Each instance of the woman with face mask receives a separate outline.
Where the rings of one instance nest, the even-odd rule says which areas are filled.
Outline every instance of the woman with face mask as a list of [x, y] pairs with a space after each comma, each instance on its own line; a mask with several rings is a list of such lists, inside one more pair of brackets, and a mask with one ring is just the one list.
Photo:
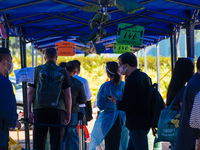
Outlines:
[[110, 96], [114, 96], [119, 102], [122, 98], [125, 84], [125, 82], [121, 81], [121, 76], [118, 71], [118, 64], [115, 62], [107, 62], [106, 65], [106, 72], [109, 79], [111, 80], [102, 84], [99, 90], [97, 97], [97, 105], [101, 112], [96, 121], [91, 135], [90, 150], [94, 150], [99, 145], [100, 145], [103, 140], [105, 141], [105, 150], [126, 150], [128, 143], [128, 130], [125, 126], [125, 113], [121, 111], [118, 111], [116, 105], [113, 103], [108, 99]]

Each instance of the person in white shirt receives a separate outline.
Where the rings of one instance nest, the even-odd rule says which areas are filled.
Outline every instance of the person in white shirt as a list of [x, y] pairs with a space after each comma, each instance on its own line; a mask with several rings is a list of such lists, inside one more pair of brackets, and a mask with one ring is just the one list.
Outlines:
[[80, 61], [76, 60], [73, 61], [76, 62], [77, 66], [76, 64], [77, 70], [77, 74], [73, 77], [75, 78], [82, 82], [84, 87], [85, 92], [87, 100], [86, 104], [83, 104], [79, 105], [80, 108], [84, 108], [84, 109], [81, 110], [85, 111], [83, 110], [85, 109], [86, 120], [86, 122], [87, 122], [93, 119], [92, 114], [91, 99], [92, 96], [89, 86], [87, 79], [84, 78], [79, 76], [80, 72], [80, 68], [81, 64]]

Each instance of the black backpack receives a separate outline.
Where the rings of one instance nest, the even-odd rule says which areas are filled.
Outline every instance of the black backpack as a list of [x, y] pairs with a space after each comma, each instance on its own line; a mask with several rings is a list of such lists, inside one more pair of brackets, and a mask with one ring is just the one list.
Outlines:
[[42, 67], [41, 71], [39, 73], [39, 79], [37, 84], [36, 93], [36, 104], [40, 105], [45, 107], [52, 108], [56, 107], [58, 105], [62, 90], [62, 85], [64, 80], [64, 76], [60, 71], [64, 69], [57, 66], [54, 66], [48, 67], [45, 65], [40, 66]]
[[150, 86], [148, 98], [148, 102], [149, 114], [150, 126], [152, 129], [155, 136], [157, 125], [158, 126], [159, 117], [161, 112], [161, 110], [165, 108], [165, 104], [162, 97], [157, 89], [157, 85], [155, 82], [154, 84]]

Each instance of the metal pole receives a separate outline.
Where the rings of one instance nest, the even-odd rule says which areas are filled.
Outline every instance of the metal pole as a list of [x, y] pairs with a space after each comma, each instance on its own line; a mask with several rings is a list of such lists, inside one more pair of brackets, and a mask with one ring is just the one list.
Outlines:
[[146, 53], [147, 55], [146, 48], [146, 47], [144, 47], [144, 65], [145, 73], [147, 73], [147, 60]]
[[158, 87], [158, 91], [160, 91], [160, 71], [159, 67], [160, 69], [159, 58], [159, 44], [157, 41], [156, 46], [156, 57], [157, 71], [157, 81]]
[[[28, 114], [28, 105], [27, 98], [28, 100], [27, 95], [27, 82], [22, 82], [23, 96], [24, 117], [25, 131], [25, 147], [26, 149], [30, 149], [30, 145], [29, 132]], [[25, 41], [21, 36], [20, 38], [20, 48], [21, 64], [21, 68], [25, 68], [27, 67], [26, 60], [26, 46]], [[23, 34], [23, 29], [22, 32]]]
[[140, 51], [137, 51], [137, 68], [139, 68], [139, 59]]
[[[187, 42], [186, 40], [187, 44], [187, 57], [191, 57], [194, 58], [194, 25], [191, 21], [187, 21], [186, 24], [186, 38]], [[187, 10], [185, 11], [186, 17], [191, 18], [191, 13], [190, 13], [191, 11], [189, 10]]]
[[41, 51], [41, 64], [43, 64], [43, 51]]
[[9, 27], [8, 26], [6, 32], [7, 36], [6, 43], [6, 48], [9, 49]]
[[31, 43], [32, 49], [32, 67], [34, 67], [34, 43]]
[[187, 57], [195, 58], [194, 57], [194, 25], [190, 24], [188, 24], [190, 25], [186, 27], [186, 35], [187, 49]]
[[2, 36], [2, 48], [5, 48], [5, 40]]
[[37, 56], [38, 50], [36, 47], [35, 59], [35, 65], [37, 68], [37, 60], [38, 54]]
[[84, 130], [83, 125], [84, 125], [83, 121], [84, 117], [83, 113], [80, 112], [78, 115], [79, 123], [80, 127], [79, 132], [79, 150], [85, 150], [85, 143]]
[[[156, 56], [157, 70], [157, 78], [158, 90], [160, 93], [160, 71], [159, 56], [159, 44], [157, 41], [156, 46]], [[153, 150], [162, 150], [162, 145], [159, 141], [159, 143], [154, 144], [154, 146]]]

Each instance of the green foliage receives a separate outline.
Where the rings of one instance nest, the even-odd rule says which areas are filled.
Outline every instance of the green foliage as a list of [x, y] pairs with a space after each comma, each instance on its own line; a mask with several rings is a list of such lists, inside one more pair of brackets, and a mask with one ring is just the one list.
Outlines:
[[[107, 79], [106, 71], [105, 70], [105, 66], [106, 62], [110, 61], [114, 61], [118, 62], [117, 56], [116, 58], [106, 58], [102, 56], [98, 56], [91, 57], [75, 56], [71, 57], [67, 57], [61, 56], [63, 57], [58, 57], [57, 64], [61, 63], [62, 62], [66, 62], [77, 59], [81, 62], [81, 71], [80, 75], [88, 80], [89, 84], [92, 94], [92, 101], [95, 101], [96, 99], [97, 94], [100, 87]], [[170, 58], [168, 57], [160, 57], [160, 78], [162, 78], [167, 72], [167, 75], [160, 82], [160, 88], [161, 94], [165, 99], [168, 86], [171, 76], [171, 72], [169, 72], [171, 68], [170, 62]], [[153, 83], [156, 83], [157, 81], [156, 60], [156, 58], [151, 56], [147, 56], [147, 73], [151, 78]], [[13, 57], [14, 69], [19, 69], [21, 66], [20, 58], [15, 56]], [[139, 66], [142, 71], [144, 71], [144, 58], [140, 58], [139, 61], [140, 61]], [[31, 56], [27, 56], [27, 67], [31, 67], [32, 63], [32, 59]], [[42, 57], [38, 56], [38, 65], [42, 64], [41, 63], [41, 58]]]

